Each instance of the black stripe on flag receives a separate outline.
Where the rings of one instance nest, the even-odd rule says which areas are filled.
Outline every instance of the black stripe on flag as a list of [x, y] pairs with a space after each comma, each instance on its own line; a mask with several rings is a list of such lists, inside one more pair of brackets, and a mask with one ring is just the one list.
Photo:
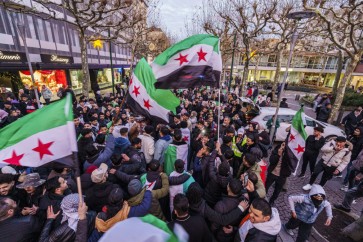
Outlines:
[[213, 67], [204, 65], [205, 66], [194, 66], [186, 65], [174, 71], [168, 75], [158, 78], [155, 84], [155, 88], [160, 89], [170, 89], [191, 88], [203, 86], [219, 87], [219, 84], [221, 72], [213, 69]]
[[148, 118], [149, 119], [153, 122], [158, 124], [159, 123], [166, 124], [169, 122], [167, 122], [163, 119], [157, 116], [152, 115], [140, 106], [140, 104], [135, 100], [134, 100], [130, 94], [127, 94], [126, 99], [126, 103], [132, 111], [134, 114], [138, 114]]

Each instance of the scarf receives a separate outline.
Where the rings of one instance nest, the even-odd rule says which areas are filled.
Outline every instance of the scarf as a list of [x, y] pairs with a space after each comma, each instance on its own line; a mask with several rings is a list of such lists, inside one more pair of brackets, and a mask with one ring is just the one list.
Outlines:
[[113, 217], [105, 221], [97, 217], [96, 216], [95, 227], [99, 232], [103, 232], [103, 233], [110, 229], [113, 225], [120, 221], [122, 221], [128, 218], [129, 210], [130, 212], [130, 207], [126, 201], [124, 201], [122, 209]]
[[63, 217], [61, 221], [61, 223], [65, 222], [66, 221], [68, 222], [68, 226], [74, 231], [76, 232], [79, 219], [78, 211], [79, 201], [79, 196], [77, 193], [73, 194], [72, 194], [65, 196], [61, 203], [61, 208], [63, 212]]

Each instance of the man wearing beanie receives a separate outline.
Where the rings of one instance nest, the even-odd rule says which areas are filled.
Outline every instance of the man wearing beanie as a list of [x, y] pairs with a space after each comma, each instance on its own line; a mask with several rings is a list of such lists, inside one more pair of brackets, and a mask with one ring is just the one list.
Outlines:
[[331, 179], [335, 175], [339, 175], [345, 168], [349, 162], [351, 157], [351, 152], [346, 146], [347, 142], [345, 137], [339, 136], [336, 140], [332, 140], [324, 145], [321, 149], [322, 154], [322, 158], [315, 167], [309, 183], [302, 188], [307, 191], [311, 189], [311, 185], [313, 184], [320, 173], [323, 172], [323, 174], [320, 183], [321, 186], [324, 186], [327, 181]]

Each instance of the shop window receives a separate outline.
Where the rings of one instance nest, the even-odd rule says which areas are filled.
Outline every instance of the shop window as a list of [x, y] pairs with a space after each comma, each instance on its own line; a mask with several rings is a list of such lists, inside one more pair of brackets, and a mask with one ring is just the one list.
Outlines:
[[[41, 85], [45, 85], [51, 90], [54, 95], [59, 91], [59, 88], [63, 88], [67, 86], [67, 82], [66, 75], [64, 70], [38, 70], [34, 72], [34, 76], [35, 86], [37, 86], [40, 91]], [[28, 86], [32, 89], [33, 85], [29, 71], [21, 71], [19, 72], [21, 80], [23, 84]]]
[[83, 76], [82, 70], [71, 70], [70, 72], [72, 87], [73, 90], [80, 89], [82, 88], [82, 84]]

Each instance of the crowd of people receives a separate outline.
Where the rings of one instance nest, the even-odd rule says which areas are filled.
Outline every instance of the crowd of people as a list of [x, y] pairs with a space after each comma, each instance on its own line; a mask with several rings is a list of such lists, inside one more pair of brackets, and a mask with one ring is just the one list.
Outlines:
[[[245, 118], [249, 108], [245, 103], [240, 104], [234, 93], [221, 94], [221, 109], [218, 113], [218, 90], [190, 89], [175, 93], [182, 100], [176, 114], [171, 115], [169, 125], [158, 124], [133, 112], [123, 100], [120, 89], [115, 95], [96, 92], [94, 99], [81, 96], [77, 100], [73, 93], [74, 121], [78, 146], [78, 162], [75, 167], [66, 167], [59, 163], [44, 167], [5, 166], [1, 168], [0, 181], [0, 241], [78, 241], [97, 241], [116, 223], [132, 217], [140, 217], [150, 214], [166, 222], [170, 230], [174, 231], [176, 224], [180, 225], [188, 234], [190, 242], [209, 241], [229, 242], [234, 241], [275, 241], [282, 227], [291, 236], [294, 229], [299, 228], [296, 241], [305, 242], [309, 237], [313, 224], [324, 209], [327, 215], [326, 226], [332, 224], [332, 209], [323, 187], [328, 180], [348, 169], [345, 181], [346, 194], [343, 203], [334, 205], [341, 210], [350, 211], [353, 200], [363, 195], [363, 133], [361, 109], [343, 119], [348, 137], [339, 137], [335, 140], [325, 141], [323, 128], [316, 127], [313, 134], [307, 138], [300, 177], [305, 176], [308, 164], [311, 172], [310, 183], [303, 187], [310, 193], [290, 195], [289, 200], [291, 219], [284, 224], [281, 220], [275, 203], [292, 172], [287, 153], [287, 142], [273, 145], [267, 132], [261, 125]], [[32, 94], [22, 94], [18, 98], [8, 92], [7, 99], [0, 103], [0, 115], [3, 127], [38, 108]], [[85, 202], [80, 201], [75, 178], [76, 170], [80, 171], [81, 187]], [[67, 88], [60, 94], [61, 98], [73, 90]], [[323, 172], [319, 185], [314, 183], [318, 175]], [[272, 196], [265, 196], [273, 188]]]

